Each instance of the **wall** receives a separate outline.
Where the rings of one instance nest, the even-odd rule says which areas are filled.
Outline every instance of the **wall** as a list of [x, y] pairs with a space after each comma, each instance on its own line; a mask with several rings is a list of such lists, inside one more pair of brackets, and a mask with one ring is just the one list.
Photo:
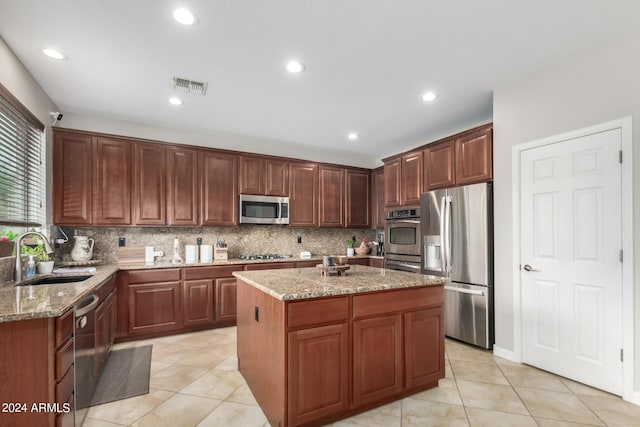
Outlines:
[[[634, 121], [633, 158], [635, 169], [633, 173], [634, 191], [634, 247], [635, 259], [628, 261], [633, 263], [636, 272], [640, 266], [640, 189], [638, 169], [640, 165], [640, 59], [640, 36], [635, 35], [622, 40], [594, 48], [590, 51], [549, 68], [532, 74], [507, 86], [494, 90], [494, 176], [495, 224], [500, 224], [495, 229], [495, 257], [497, 261], [495, 272], [495, 300], [496, 346], [508, 351], [514, 351], [513, 285], [512, 280], [513, 266], [518, 264], [518, 248], [512, 247], [513, 229], [512, 208], [514, 201], [512, 197], [512, 147], [519, 144], [632, 115]], [[634, 278], [634, 315], [635, 367], [634, 390], [640, 390], [640, 286]]]
[[[229, 258], [235, 258], [243, 254], [277, 254], [288, 255], [298, 258], [301, 251], [306, 250], [315, 255], [346, 255], [346, 240], [356, 236], [358, 245], [364, 236], [371, 240], [375, 240], [375, 230], [367, 229], [323, 228], [297, 228], [273, 225], [242, 225], [235, 227], [80, 227], [75, 228], [65, 227], [63, 229], [70, 239], [69, 243], [62, 244], [56, 251], [58, 258], [69, 260], [74, 241], [72, 234], [85, 235], [95, 238], [94, 257], [108, 263], [115, 263], [118, 237], [126, 237], [126, 247], [154, 246], [155, 250], [162, 250], [165, 254], [161, 261], [171, 261], [173, 254], [173, 240], [177, 237], [180, 241], [180, 256], [184, 259], [184, 244], [196, 244], [196, 237], [203, 237], [203, 244], [214, 244], [218, 238], [224, 238], [228, 246]], [[61, 236], [54, 226], [52, 236], [56, 238]], [[302, 236], [302, 244], [297, 244], [297, 236]]]
[[[52, 118], [49, 113], [54, 111], [58, 111], [58, 108], [24, 66], [0, 37], [0, 82], [33, 114], [45, 125], [46, 151], [47, 166], [51, 164], [52, 152], [52, 137], [51, 128]], [[51, 207], [51, 193], [52, 169], [47, 167], [46, 175], [47, 177], [47, 196], [46, 205]], [[48, 208], [47, 222], [51, 221], [51, 210]]]

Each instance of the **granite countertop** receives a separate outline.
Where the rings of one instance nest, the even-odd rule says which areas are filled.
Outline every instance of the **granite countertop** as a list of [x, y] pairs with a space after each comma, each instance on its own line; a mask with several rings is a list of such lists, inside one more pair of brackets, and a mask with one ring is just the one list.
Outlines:
[[313, 268], [301, 268], [270, 270], [244, 271], [233, 272], [234, 276], [281, 301], [285, 301], [350, 294], [424, 286], [444, 285], [449, 279], [435, 276], [429, 276], [401, 271], [356, 265], [351, 265], [345, 276], [329, 275], [323, 278], [319, 269]]
[[[110, 276], [118, 271], [118, 266], [112, 265], [96, 266], [96, 271], [89, 279], [79, 282], [29, 286], [30, 285], [15, 286], [13, 281], [0, 284], [0, 322], [6, 322], [60, 316], [79, 301], [84, 296]], [[49, 274], [36, 275], [36, 278], [53, 277], [70, 277], [82, 275], [87, 275], [87, 273], [75, 273]]]

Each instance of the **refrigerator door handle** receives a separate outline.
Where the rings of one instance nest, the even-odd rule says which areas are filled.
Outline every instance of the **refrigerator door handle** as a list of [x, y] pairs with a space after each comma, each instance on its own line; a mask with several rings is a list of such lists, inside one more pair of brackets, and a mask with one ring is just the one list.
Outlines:
[[451, 208], [452, 196], [445, 196], [445, 211], [444, 215], [445, 219], [445, 226], [444, 224], [445, 232], [445, 238], [444, 238], [446, 250], [446, 272], [448, 273], [452, 271], [451, 254]]
[[445, 276], [447, 272], [446, 249], [445, 219], [446, 207], [446, 197], [441, 197], [440, 216], [440, 256], [442, 271]]
[[485, 291], [475, 290], [463, 288], [454, 287], [448, 286], [444, 286], [445, 291], [446, 290], [455, 292], [460, 293], [468, 294], [472, 295], [485, 296]]

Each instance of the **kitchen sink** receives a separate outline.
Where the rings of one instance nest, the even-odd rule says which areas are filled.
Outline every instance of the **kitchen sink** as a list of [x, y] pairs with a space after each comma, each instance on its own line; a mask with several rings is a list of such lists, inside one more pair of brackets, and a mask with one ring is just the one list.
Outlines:
[[28, 286], [54, 284], [80, 282], [88, 279], [92, 277], [92, 275], [84, 275], [80, 276], [72, 276], [52, 277], [48, 277], [31, 281], [27, 281], [19, 286]]

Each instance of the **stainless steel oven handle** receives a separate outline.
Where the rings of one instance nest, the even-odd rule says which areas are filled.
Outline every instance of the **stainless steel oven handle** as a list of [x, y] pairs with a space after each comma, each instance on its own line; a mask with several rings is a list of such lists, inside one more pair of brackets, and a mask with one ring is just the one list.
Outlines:
[[485, 291], [462, 288], [448, 286], [444, 286], [444, 289], [450, 291], [460, 293], [468, 294], [472, 295], [485, 296]]
[[[88, 304], [76, 309], [75, 314], [76, 318], [80, 317], [85, 315], [96, 308], [99, 302], [99, 298], [98, 295], [94, 294], [89, 297], [90, 301]], [[78, 307], [79, 305], [75, 306]]]

